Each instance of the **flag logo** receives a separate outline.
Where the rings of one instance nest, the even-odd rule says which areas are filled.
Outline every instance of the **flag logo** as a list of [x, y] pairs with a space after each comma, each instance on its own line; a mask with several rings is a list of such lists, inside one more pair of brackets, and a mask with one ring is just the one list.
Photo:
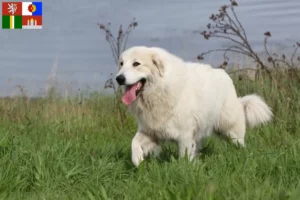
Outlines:
[[17, 9], [17, 4], [13, 3], [9, 4], [8, 5], [8, 12], [12, 14], [13, 16], [16, 11]]
[[36, 6], [34, 4], [30, 4], [28, 7], [29, 12], [35, 12], [36, 10]]
[[42, 29], [42, 2], [2, 2], [2, 29]]

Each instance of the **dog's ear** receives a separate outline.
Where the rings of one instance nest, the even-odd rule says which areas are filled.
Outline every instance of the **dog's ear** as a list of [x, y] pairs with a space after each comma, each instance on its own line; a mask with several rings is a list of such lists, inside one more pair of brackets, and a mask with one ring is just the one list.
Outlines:
[[157, 54], [153, 54], [152, 57], [152, 61], [154, 65], [158, 68], [159, 74], [161, 76], [163, 76], [164, 68], [164, 64], [162, 60], [161, 60]]

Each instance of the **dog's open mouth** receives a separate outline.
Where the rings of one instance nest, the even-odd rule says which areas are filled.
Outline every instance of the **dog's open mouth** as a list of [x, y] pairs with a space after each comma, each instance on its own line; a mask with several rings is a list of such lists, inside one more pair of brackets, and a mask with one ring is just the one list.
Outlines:
[[136, 83], [131, 85], [127, 85], [126, 90], [122, 98], [123, 103], [127, 105], [127, 106], [133, 103], [142, 91], [144, 86], [146, 82], [146, 79], [141, 79], [140, 81], [136, 82]]

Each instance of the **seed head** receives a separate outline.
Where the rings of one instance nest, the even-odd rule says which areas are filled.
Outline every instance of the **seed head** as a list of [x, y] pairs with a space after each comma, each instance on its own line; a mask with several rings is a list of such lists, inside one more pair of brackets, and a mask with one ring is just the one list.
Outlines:
[[201, 55], [198, 55], [197, 58], [199, 60], [203, 60], [205, 58]]
[[269, 56], [268, 59], [268, 61], [269, 63], [273, 61], [273, 58]]
[[271, 37], [271, 33], [268, 31], [264, 33], [265, 36], [270, 37]]
[[105, 29], [105, 25], [101, 24], [99, 24], [99, 28], [101, 29]]

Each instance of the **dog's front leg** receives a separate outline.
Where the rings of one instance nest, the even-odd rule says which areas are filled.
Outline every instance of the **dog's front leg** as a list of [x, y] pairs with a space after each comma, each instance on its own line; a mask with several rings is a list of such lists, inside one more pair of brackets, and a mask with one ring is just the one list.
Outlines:
[[158, 155], [161, 149], [160, 146], [155, 138], [144, 133], [139, 131], [136, 134], [132, 141], [132, 161], [135, 166], [138, 167], [140, 163], [144, 160], [144, 157], [153, 152], [156, 155]]
[[179, 156], [182, 157], [188, 156], [189, 161], [192, 161], [197, 154], [197, 150], [196, 141], [192, 138], [182, 138], [178, 141], [179, 149]]

